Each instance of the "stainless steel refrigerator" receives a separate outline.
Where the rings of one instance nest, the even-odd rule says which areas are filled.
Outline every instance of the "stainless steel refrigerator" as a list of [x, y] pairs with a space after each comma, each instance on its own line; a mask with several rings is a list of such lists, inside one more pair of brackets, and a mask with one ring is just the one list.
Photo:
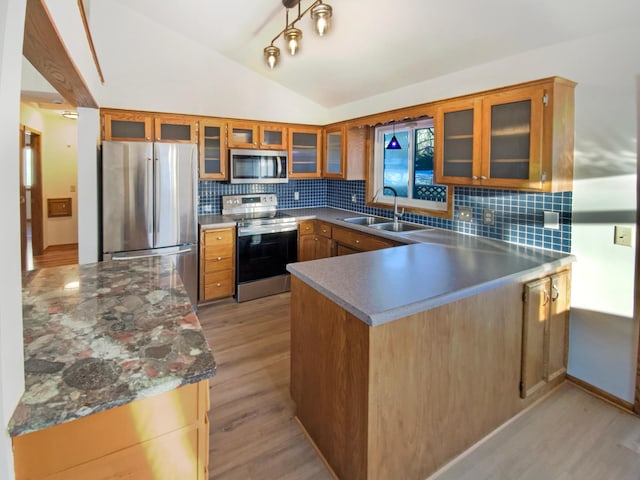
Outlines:
[[117, 142], [105, 141], [102, 145], [102, 240], [103, 260], [121, 261], [148, 256], [164, 255], [174, 257], [176, 266], [194, 307], [197, 301], [198, 250], [197, 245], [197, 144], [134, 142]]

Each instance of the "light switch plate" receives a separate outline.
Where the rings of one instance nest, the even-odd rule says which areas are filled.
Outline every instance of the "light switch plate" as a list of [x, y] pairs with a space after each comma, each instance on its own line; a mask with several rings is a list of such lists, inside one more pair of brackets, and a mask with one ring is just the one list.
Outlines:
[[466, 222], [472, 222], [472, 211], [470, 207], [458, 207], [458, 220]]
[[559, 213], [557, 212], [544, 211], [544, 229], [560, 230], [559, 219]]
[[294, 200], [297, 201], [299, 200], [299, 193], [300, 192], [296, 191], [294, 193]]
[[623, 226], [614, 226], [614, 244], [618, 245], [632, 247], [632, 228]]

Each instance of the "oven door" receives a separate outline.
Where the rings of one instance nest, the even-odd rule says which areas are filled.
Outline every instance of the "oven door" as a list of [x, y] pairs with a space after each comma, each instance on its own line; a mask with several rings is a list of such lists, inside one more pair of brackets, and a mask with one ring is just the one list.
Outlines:
[[246, 233], [239, 229], [237, 244], [237, 260], [236, 267], [238, 284], [256, 281], [282, 275], [287, 275], [286, 265], [297, 261], [297, 227], [292, 230], [273, 232], [268, 231], [251, 233], [251, 228]]

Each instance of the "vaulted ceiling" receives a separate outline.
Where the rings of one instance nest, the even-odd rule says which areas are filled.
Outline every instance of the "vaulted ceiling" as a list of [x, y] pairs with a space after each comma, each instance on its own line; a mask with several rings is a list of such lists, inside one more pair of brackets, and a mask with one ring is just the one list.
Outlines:
[[[598, 33], [625, 24], [636, 25], [639, 11], [637, 0], [614, 0], [607, 2], [588, 0], [467, 0], [445, 1], [421, 0], [327, 0], [333, 8], [332, 31], [322, 39], [314, 34], [308, 14], [297, 26], [303, 30], [302, 49], [294, 58], [288, 55], [281, 37], [275, 44], [281, 48], [280, 64], [272, 71], [264, 64], [263, 50], [285, 26], [285, 9], [280, 0], [205, 1], [199, 0], [161, 1], [155, 0], [112, 0], [248, 68], [325, 107], [340, 105], [532, 49]], [[111, 55], [104, 46], [98, 46], [101, 57]], [[301, 0], [302, 10], [310, 5], [313, 0]], [[289, 15], [298, 14], [295, 7]]]

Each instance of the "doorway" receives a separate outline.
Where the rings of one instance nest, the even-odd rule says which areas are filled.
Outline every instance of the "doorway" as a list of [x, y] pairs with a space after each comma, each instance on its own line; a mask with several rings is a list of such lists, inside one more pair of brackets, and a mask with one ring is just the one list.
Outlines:
[[42, 160], [41, 156], [42, 148], [41, 133], [25, 126], [20, 127], [20, 209], [21, 231], [21, 258], [22, 270], [32, 270], [34, 266], [33, 256], [42, 255], [44, 250], [43, 229]]

